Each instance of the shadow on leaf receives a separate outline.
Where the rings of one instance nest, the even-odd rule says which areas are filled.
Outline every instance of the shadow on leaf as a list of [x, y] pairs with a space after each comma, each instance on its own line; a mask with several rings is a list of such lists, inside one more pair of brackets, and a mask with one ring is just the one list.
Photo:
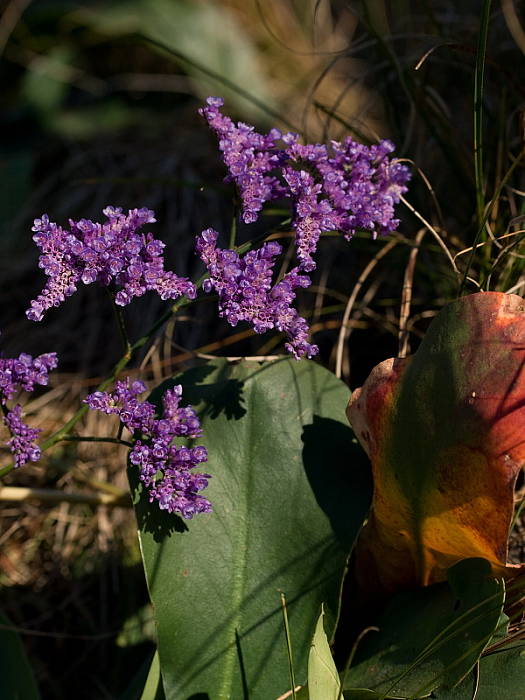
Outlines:
[[176, 532], [183, 533], [188, 531], [188, 527], [180, 516], [161, 509], [155, 504], [150, 504], [147, 491], [139, 480], [138, 475], [138, 468], [134, 465], [128, 463], [128, 477], [138, 525], [140, 530], [151, 533], [156, 543], [161, 543], [165, 538], [170, 536]]
[[306, 474], [318, 504], [330, 520], [333, 531], [342, 547], [349, 552], [369, 510], [372, 494], [372, 479], [367, 457], [362, 449], [357, 443], [351, 429], [338, 421], [314, 415], [312, 424], [305, 426], [302, 437], [303, 443], [303, 461]]
[[[178, 384], [182, 384], [183, 390], [182, 405], [190, 405], [196, 407], [201, 420], [205, 415], [215, 419], [223, 412], [227, 419], [240, 419], [246, 412], [243, 403], [243, 390], [244, 382], [229, 376], [231, 371], [232, 363], [225, 363], [217, 372], [217, 367], [211, 364], [194, 367], [175, 377], [162, 383], [153, 391], [149, 400], [159, 406], [161, 402], [161, 398], [165, 391]], [[206, 383], [207, 376], [216, 371], [215, 381]], [[199, 410], [199, 405], [204, 403], [206, 405]]]

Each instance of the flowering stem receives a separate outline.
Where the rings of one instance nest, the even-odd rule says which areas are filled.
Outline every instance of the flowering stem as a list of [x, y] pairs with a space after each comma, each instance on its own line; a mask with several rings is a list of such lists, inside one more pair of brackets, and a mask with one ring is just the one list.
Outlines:
[[124, 348], [125, 356], [131, 356], [131, 351], [132, 347], [129, 338], [126, 327], [123, 313], [122, 308], [117, 305], [115, 301], [115, 295], [111, 292], [109, 292], [118, 327]]
[[[176, 301], [153, 325], [145, 334], [134, 343], [127, 346], [126, 352], [115, 365], [111, 374], [96, 387], [96, 391], [103, 391], [112, 384], [129, 363], [138, 350], [142, 348], [159, 329], [180, 309], [195, 301], [184, 296]], [[60, 429], [47, 438], [40, 446], [41, 452], [45, 451], [57, 443], [64, 440], [75, 425], [89, 410], [88, 406], [84, 404], [77, 411]], [[270, 231], [235, 248], [236, 252], [240, 254], [247, 252], [267, 237]], [[9, 464], [0, 469], [0, 478], [4, 477], [14, 469], [14, 464]], [[207, 274], [203, 274], [195, 284], [196, 289], [200, 289]], [[291, 219], [281, 222], [278, 228], [287, 225]]]

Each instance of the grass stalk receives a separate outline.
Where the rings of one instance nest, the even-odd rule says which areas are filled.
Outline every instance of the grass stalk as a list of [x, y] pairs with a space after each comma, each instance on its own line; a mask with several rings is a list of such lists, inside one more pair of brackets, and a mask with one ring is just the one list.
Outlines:
[[280, 594], [284, 627], [285, 633], [289, 671], [291, 687], [291, 693], [290, 697], [294, 700], [296, 700], [296, 695], [295, 691], [296, 685], [293, 660], [293, 656], [290, 632], [287, 611], [285, 594], [282, 591]]
[[481, 229], [481, 223], [484, 217], [485, 190], [483, 168], [483, 101], [484, 79], [486, 52], [491, 4], [491, 0], [483, 0], [480, 27], [479, 31], [474, 78], [474, 106], [473, 110], [474, 122], [473, 142], [474, 146], [474, 159], [477, 217], [478, 225]]

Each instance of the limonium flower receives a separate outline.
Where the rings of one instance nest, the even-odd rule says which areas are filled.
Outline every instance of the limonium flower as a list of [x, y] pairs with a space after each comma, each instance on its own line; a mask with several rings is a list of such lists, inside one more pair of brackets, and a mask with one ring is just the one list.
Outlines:
[[207, 450], [201, 446], [192, 447], [178, 446], [173, 442], [176, 437], [197, 438], [202, 434], [199, 420], [193, 408], [180, 406], [182, 387], [178, 385], [166, 391], [163, 397], [163, 413], [161, 418], [156, 418], [156, 408], [151, 402], [138, 400], [138, 396], [147, 389], [142, 381], [132, 381], [128, 379], [116, 382], [114, 392], [95, 392], [83, 399], [90, 409], [117, 415], [124, 426], [134, 433], [135, 440], [129, 456], [130, 462], [138, 467], [140, 479], [148, 490], [150, 502], [157, 501], [159, 507], [172, 513], [177, 513], [188, 519], [199, 513], [210, 512], [212, 508], [210, 502], [198, 493], [207, 487], [210, 474], [192, 472], [197, 465], [207, 461]]
[[29, 461], [35, 462], [39, 460], [41, 456], [41, 452], [40, 447], [35, 443], [41, 430], [36, 428], [31, 428], [23, 422], [21, 414], [22, 410], [20, 405], [16, 404], [12, 410], [7, 410], [3, 419], [5, 424], [12, 436], [6, 443], [13, 455], [15, 469], [25, 464]]
[[48, 372], [54, 369], [57, 365], [57, 353], [47, 353], [34, 358], [24, 352], [16, 358], [0, 358], [0, 403], [3, 413], [3, 422], [11, 434], [11, 438], [6, 444], [10, 449], [14, 459], [15, 467], [19, 467], [30, 461], [37, 462], [41, 455], [40, 449], [36, 443], [40, 430], [26, 425], [22, 419], [22, 407], [18, 404], [9, 409], [6, 404], [20, 391], [32, 392], [36, 385], [48, 385]]
[[254, 127], [240, 122], [235, 125], [231, 119], [220, 112], [220, 107], [224, 104], [222, 98], [208, 97], [206, 106], [199, 110], [219, 137], [219, 146], [229, 173], [226, 179], [234, 181], [239, 189], [243, 204], [242, 216], [245, 223], [255, 222], [265, 202], [282, 196], [284, 190], [278, 178], [270, 173], [284, 162], [285, 154], [276, 144], [284, 137], [279, 130], [273, 129], [265, 136], [255, 131]]
[[225, 318], [232, 327], [240, 321], [249, 322], [258, 334], [274, 328], [285, 333], [287, 337], [286, 349], [298, 359], [303, 356], [311, 357], [319, 352], [317, 346], [308, 342], [308, 327], [306, 322], [291, 305], [295, 297], [295, 289], [309, 286], [310, 278], [300, 273], [299, 268], [293, 269], [274, 285], [272, 281], [276, 257], [281, 253], [281, 246], [275, 242], [267, 242], [260, 249], [248, 252], [242, 257], [234, 251], [217, 248], [218, 233], [212, 229], [207, 229], [198, 236], [196, 242], [196, 250], [208, 269], [209, 277], [203, 282], [203, 289], [207, 292], [214, 290], [219, 294], [219, 315]]
[[144, 225], [155, 222], [154, 212], [146, 208], [130, 210], [125, 216], [121, 208], [107, 207], [102, 211], [108, 220], [101, 224], [84, 219], [77, 221], [69, 220], [69, 231], [50, 221], [48, 216], [44, 214], [41, 219], [36, 219], [32, 229], [35, 233], [33, 239], [41, 251], [39, 265], [48, 277], [47, 283], [41, 293], [32, 302], [26, 314], [30, 320], [40, 321], [47, 310], [58, 305], [75, 292], [79, 283], [89, 284], [96, 281], [105, 286], [114, 285], [116, 305], [126, 306], [133, 299], [150, 290], [156, 291], [163, 300], [174, 299], [184, 295], [194, 299], [196, 290], [192, 282], [164, 269], [163, 249], [165, 245], [150, 233], [137, 233]]
[[243, 205], [242, 215], [246, 224], [256, 220], [265, 202], [286, 197], [291, 201], [293, 212], [292, 226], [296, 234], [297, 255], [300, 268], [305, 271], [313, 270], [316, 266], [314, 258], [319, 237], [323, 231], [341, 231], [348, 239], [359, 229], [370, 231], [373, 236], [390, 233], [398, 227], [399, 220], [394, 217], [394, 207], [407, 189], [406, 184], [410, 177], [408, 168], [396, 160], [388, 157], [395, 147], [389, 140], [382, 140], [377, 145], [365, 146], [348, 137], [341, 142], [333, 141], [327, 146], [323, 144], [299, 145], [297, 134], [289, 133], [283, 134], [274, 128], [267, 136], [257, 133], [253, 127], [240, 122], [236, 124], [220, 112], [223, 102], [222, 98], [210, 97], [200, 111], [219, 138], [219, 147], [228, 172], [227, 179], [236, 182]]

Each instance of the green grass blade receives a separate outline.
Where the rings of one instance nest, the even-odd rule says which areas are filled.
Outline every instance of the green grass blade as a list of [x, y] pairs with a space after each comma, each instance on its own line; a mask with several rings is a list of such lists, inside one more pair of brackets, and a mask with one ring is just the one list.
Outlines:
[[475, 178], [477, 211], [477, 220], [479, 225], [483, 219], [484, 207], [483, 149], [483, 132], [482, 134], [484, 75], [485, 68], [486, 50], [491, 4], [491, 0], [484, 0], [483, 2], [477, 50], [474, 80], [474, 155]]
[[296, 686], [294, 668], [292, 646], [287, 612], [285, 595], [282, 591], [280, 594], [284, 627], [285, 633], [290, 678], [291, 688], [291, 696], [292, 700], [296, 700], [296, 695], [295, 690]]

